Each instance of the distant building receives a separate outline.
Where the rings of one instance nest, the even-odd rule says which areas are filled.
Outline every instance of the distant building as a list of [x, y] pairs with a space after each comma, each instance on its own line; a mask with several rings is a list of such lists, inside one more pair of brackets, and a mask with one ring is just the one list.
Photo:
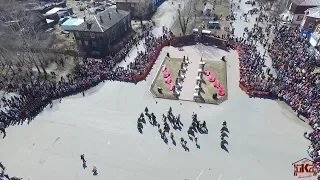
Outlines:
[[41, 13], [42, 14], [44, 14], [50, 10], [56, 7], [60, 7], [65, 8], [66, 6], [66, 0], [65, 0], [58, 2], [44, 3], [40, 3], [40, 5], [38, 6], [32, 7], [32, 10], [35, 10]]
[[45, 13], [44, 15], [47, 19], [51, 19], [56, 21], [57, 22], [62, 18], [72, 15], [73, 15], [73, 11], [72, 8], [65, 8], [59, 7], [55, 7]]
[[310, 45], [313, 47], [319, 46], [320, 34], [320, 22], [317, 22], [317, 24], [315, 24], [315, 26], [314, 30], [311, 34], [309, 41]]
[[305, 11], [305, 14], [300, 26], [301, 29], [313, 31], [315, 27], [316, 23], [317, 25], [320, 19], [320, 7], [313, 7], [315, 8], [310, 8]]
[[[139, 5], [139, 3], [144, 3], [144, 2], [148, 3], [148, 1], [150, 1], [150, 8], [149, 6], [150, 11], [149, 14], [150, 14], [155, 11], [157, 7], [161, 5], [164, 1], [164, 0], [116, 0], [116, 4], [117, 8], [123, 10], [130, 11], [133, 16], [138, 17], [139, 15], [139, 14], [136, 10], [136, 9]], [[148, 17], [147, 15], [146, 17]]]
[[320, 6], [320, 0], [286, 0], [286, 4], [288, 9], [289, 9], [290, 14], [292, 17], [292, 23], [295, 24], [301, 24], [302, 21], [304, 17], [305, 13], [305, 12], [307, 9], [315, 7]]
[[131, 14], [127, 11], [110, 8], [91, 18], [86, 20], [79, 25], [73, 28], [74, 35], [78, 49], [79, 55], [89, 57], [106, 57], [109, 53], [110, 45], [115, 42], [123, 36], [127, 32], [131, 29]]

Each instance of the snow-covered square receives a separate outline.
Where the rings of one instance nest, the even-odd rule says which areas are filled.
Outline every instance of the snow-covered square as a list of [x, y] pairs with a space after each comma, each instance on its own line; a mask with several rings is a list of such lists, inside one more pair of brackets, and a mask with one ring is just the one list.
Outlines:
[[[238, 180], [290, 180], [294, 178], [292, 163], [307, 156], [306, 149], [309, 143], [302, 135], [310, 127], [301, 121], [285, 106], [277, 101], [255, 98], [250, 98], [238, 87], [239, 75], [239, 68], [236, 51], [225, 53], [227, 61], [227, 72], [228, 100], [218, 106], [185, 101], [178, 101], [154, 98], [150, 92], [149, 88], [166, 53], [161, 53], [147, 79], [136, 84], [113, 81], [106, 81], [87, 91], [84, 97], [80, 94], [54, 102], [52, 108], [48, 107], [29, 124], [13, 126], [7, 129], [7, 137], [0, 140], [0, 161], [6, 166], [8, 174], [29, 178], [33, 180], [104, 180], [108, 179], [117, 180]], [[162, 114], [166, 114], [170, 106], [174, 115], [181, 114], [181, 120], [184, 125], [181, 131], [177, 130], [173, 131], [177, 142], [176, 147], [169, 138], [168, 144], [164, 143], [159, 134], [158, 129], [148, 123], [144, 126], [142, 135], [137, 129], [137, 120], [146, 107], [157, 116], [157, 121], [162, 123]], [[188, 139], [187, 131], [192, 121], [191, 116], [193, 112], [197, 113], [199, 121], [207, 121], [208, 134], [197, 134], [199, 147], [192, 141]], [[175, 10], [166, 12], [164, 16], [157, 14], [155, 21], [157, 25], [153, 31], [157, 35], [161, 34], [162, 25], [170, 27], [174, 22]], [[230, 133], [227, 139], [229, 153], [220, 148], [220, 131], [223, 121], [227, 122]], [[178, 142], [181, 137], [188, 141], [187, 145], [190, 151], [185, 151]], [[135, 56], [136, 50], [134, 46], [129, 59], [118, 66], [126, 66]], [[85, 156], [87, 168], [83, 168], [80, 157], [81, 153]], [[171, 10], [171, 2], [165, 2], [162, 6]], [[93, 165], [97, 167], [98, 174], [94, 176], [92, 172]], [[242, 24], [234, 24], [239, 29], [244, 29]]]

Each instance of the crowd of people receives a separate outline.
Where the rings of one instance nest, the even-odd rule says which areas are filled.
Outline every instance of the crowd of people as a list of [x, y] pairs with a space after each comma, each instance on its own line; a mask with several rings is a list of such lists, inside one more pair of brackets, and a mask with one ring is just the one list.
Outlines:
[[[269, 18], [265, 16], [260, 16], [256, 21], [254, 28], [250, 31], [246, 29], [247, 34], [244, 33], [242, 38], [229, 38], [229, 45], [237, 48], [239, 56], [240, 77], [239, 84], [241, 88], [248, 92], [248, 94], [262, 96], [270, 98], [277, 98], [285, 102], [296, 112], [298, 117], [302, 116], [308, 119], [309, 124], [315, 131], [303, 134], [311, 141], [311, 145], [308, 150], [309, 155], [313, 158], [319, 173], [320, 169], [320, 146], [319, 142], [320, 136], [320, 73], [315, 71], [317, 58], [315, 52], [310, 50], [310, 46], [308, 41], [308, 37], [300, 32], [298, 28], [284, 25], [279, 25], [280, 23], [276, 21], [268, 25], [265, 30], [258, 26], [258, 21]], [[267, 51], [272, 61], [272, 67], [265, 66], [266, 55]], [[263, 55], [257, 50], [256, 43], [259, 42], [264, 46], [265, 50]], [[271, 32], [271, 28], [274, 36], [271, 43], [269, 39]], [[270, 73], [272, 68], [275, 73]]]
[[[181, 117], [179, 113], [176, 117], [172, 112], [172, 108], [170, 107], [166, 114], [162, 114], [162, 119], [163, 123], [158, 122], [154, 113], [150, 113], [149, 109], [146, 107], [143, 114], [142, 112], [137, 120], [137, 128], [138, 130], [142, 135], [144, 127], [146, 124], [146, 120], [145, 116], [146, 116], [150, 124], [155, 127], [158, 127], [158, 131], [162, 140], [163, 140], [167, 145], [170, 137], [172, 144], [176, 146], [176, 139], [175, 135], [174, 130], [178, 130], [181, 131], [184, 125], [181, 121]], [[203, 134], [207, 134], [208, 130], [206, 125], [206, 121], [202, 122], [198, 120], [197, 115], [197, 114], [193, 112], [191, 118], [192, 118], [192, 122], [187, 131], [188, 136], [189, 140], [194, 141], [195, 144], [197, 148], [201, 148], [198, 142], [198, 136], [196, 135]], [[183, 147], [185, 151], [190, 151], [187, 145], [187, 140], [185, 140], [182, 136], [180, 139], [180, 143], [182, 147]], [[222, 145], [220, 146], [224, 146], [226, 142], [224, 138], [227, 136], [224, 131], [226, 129], [221, 129], [221, 141], [223, 141]]]
[[[172, 34], [169, 30], [166, 30], [163, 36], [159, 37], [154, 36], [151, 31], [151, 27], [144, 29], [140, 35], [132, 39], [117, 53], [104, 59], [92, 59], [88, 58], [84, 60], [84, 64], [73, 73], [61, 78], [57, 81], [53, 80], [52, 81], [40, 82], [34, 78], [34, 80], [30, 83], [24, 83], [16, 85], [10, 87], [16, 87], [15, 91], [19, 94], [8, 98], [4, 97], [2, 98], [3, 106], [0, 112], [0, 131], [5, 135], [5, 128], [11, 125], [21, 123], [25, 121], [29, 122], [50, 103], [52, 106], [52, 100], [60, 99], [64, 97], [78, 93], [85, 95], [84, 91], [100, 82], [106, 80], [133, 81], [133, 76], [141, 74], [145, 71], [150, 62], [151, 57], [160, 43], [170, 38]], [[132, 47], [136, 46], [140, 43], [144, 43], [145, 51], [138, 52], [139, 55], [125, 68], [121, 67], [116, 67], [117, 63], [125, 59]]]
[[[308, 51], [309, 45], [307, 37], [300, 33], [299, 29], [285, 26], [274, 26], [274, 37], [272, 43], [268, 43], [268, 35], [260, 35], [264, 33], [256, 24], [253, 30], [249, 31], [247, 38], [232, 38], [231, 40], [232, 44], [238, 46], [240, 71], [240, 84], [251, 94], [261, 94], [265, 96], [278, 98], [284, 101], [296, 111], [298, 116], [302, 115], [310, 120], [310, 124], [319, 124], [320, 118], [319, 110], [320, 108], [320, 91], [319, 86], [320, 74], [315, 72], [315, 56]], [[257, 49], [254, 42], [258, 41], [265, 43], [263, 44], [266, 48], [266, 52], [262, 56]], [[265, 60], [266, 53], [267, 51], [272, 61], [272, 67], [276, 74], [270, 73], [271, 67], [266, 67]]]

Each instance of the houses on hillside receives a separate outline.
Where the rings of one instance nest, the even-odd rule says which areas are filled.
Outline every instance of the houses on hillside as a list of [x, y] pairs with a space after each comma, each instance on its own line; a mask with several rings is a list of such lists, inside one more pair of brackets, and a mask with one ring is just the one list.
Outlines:
[[109, 54], [110, 44], [115, 42], [119, 39], [127, 32], [131, 29], [131, 16], [130, 12], [122, 10], [110, 8], [91, 18], [86, 20], [79, 25], [73, 28], [74, 35], [78, 49], [79, 55], [87, 57], [104, 57]]

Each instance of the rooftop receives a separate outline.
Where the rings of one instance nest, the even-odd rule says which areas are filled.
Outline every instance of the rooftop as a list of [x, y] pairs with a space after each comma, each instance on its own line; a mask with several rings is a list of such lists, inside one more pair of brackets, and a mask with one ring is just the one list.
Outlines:
[[138, 3], [140, 1], [138, 0], [117, 0], [114, 2], [129, 2]]
[[307, 16], [309, 17], [316, 18], [320, 18], [320, 7], [313, 7], [315, 8], [310, 8], [305, 11], [308, 12]]
[[[77, 31], [81, 31], [100, 32], [104, 32], [113, 26], [118, 22], [130, 14], [130, 12], [122, 10], [119, 10], [111, 8], [102, 12], [88, 20], [73, 28], [75, 29], [72, 30]], [[89, 26], [86, 24], [90, 23], [91, 25]]]
[[291, 0], [292, 2], [293, 3], [299, 6], [320, 6], [320, 0]]
[[69, 19], [65, 21], [62, 25], [63, 26], [77, 26], [84, 22], [84, 19], [80, 18], [69, 18]]
[[44, 15], [49, 15], [54, 14], [63, 9], [63, 8], [60, 7], [56, 7], [52, 9], [45, 13], [47, 14]]

